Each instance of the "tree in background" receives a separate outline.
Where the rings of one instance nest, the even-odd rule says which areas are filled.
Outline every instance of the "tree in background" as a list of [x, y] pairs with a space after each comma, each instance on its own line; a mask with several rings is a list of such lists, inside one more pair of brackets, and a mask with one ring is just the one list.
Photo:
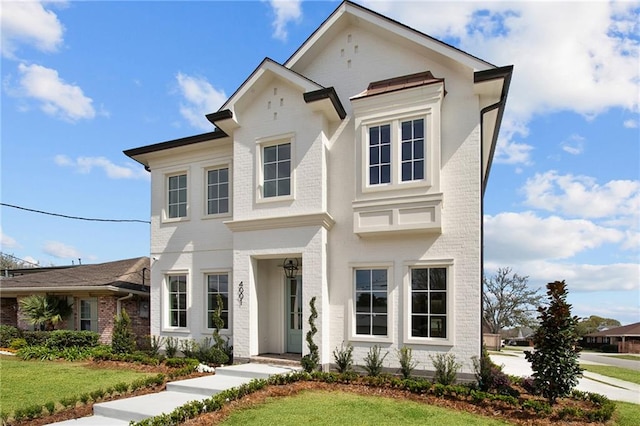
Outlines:
[[597, 332], [605, 328], [610, 328], [622, 326], [620, 322], [614, 319], [600, 317], [592, 314], [589, 318], [583, 318], [577, 325], [577, 332], [580, 337], [583, 337], [588, 334]]
[[135, 335], [132, 330], [131, 321], [129, 316], [124, 308], [123, 308], [120, 315], [116, 315], [114, 325], [112, 337], [112, 349], [115, 354], [128, 354], [134, 352], [136, 348], [136, 344]]
[[579, 337], [576, 330], [579, 317], [571, 315], [571, 305], [566, 302], [567, 293], [565, 281], [556, 281], [547, 285], [548, 306], [538, 307], [540, 324], [533, 336], [535, 351], [525, 353], [525, 357], [531, 364], [533, 372], [534, 385], [551, 404], [555, 404], [557, 398], [567, 396], [576, 385], [582, 374], [582, 370], [579, 365], [579, 353], [581, 349], [578, 345]]
[[3, 274], [5, 270], [17, 269], [31, 267], [36, 265], [29, 263], [10, 254], [4, 253], [0, 253], [0, 268]]
[[19, 303], [21, 315], [27, 322], [41, 330], [53, 330], [56, 324], [66, 319], [72, 312], [72, 305], [67, 302], [66, 298], [58, 297], [50, 295], [30, 295], [30, 296], [20, 299]]
[[508, 267], [498, 269], [495, 275], [489, 278], [483, 277], [483, 316], [490, 329], [490, 333], [499, 334], [501, 330], [507, 327], [526, 326], [532, 326], [535, 322], [533, 314], [542, 301], [543, 296], [539, 293], [539, 289], [530, 289], [528, 285], [528, 276], [521, 276], [514, 272]]

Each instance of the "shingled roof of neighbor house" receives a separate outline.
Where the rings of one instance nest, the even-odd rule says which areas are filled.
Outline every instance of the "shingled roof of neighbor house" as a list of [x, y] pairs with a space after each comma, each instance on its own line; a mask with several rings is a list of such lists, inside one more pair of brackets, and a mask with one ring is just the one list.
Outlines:
[[150, 267], [150, 261], [148, 257], [134, 258], [103, 263], [82, 265], [67, 269], [59, 269], [7, 278], [0, 280], [0, 288], [3, 292], [12, 291], [30, 291], [34, 292], [41, 291], [54, 292], [58, 290], [67, 290], [92, 288], [103, 288], [113, 291], [124, 290], [133, 290], [144, 293], [149, 293], [149, 276], [147, 272]]
[[622, 326], [608, 329], [588, 334], [587, 337], [599, 337], [622, 336], [640, 336], [640, 322]]

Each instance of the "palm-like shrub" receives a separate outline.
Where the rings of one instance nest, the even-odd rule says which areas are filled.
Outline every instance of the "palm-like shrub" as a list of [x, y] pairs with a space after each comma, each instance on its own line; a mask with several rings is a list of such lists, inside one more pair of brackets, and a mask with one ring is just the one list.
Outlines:
[[19, 303], [22, 317], [30, 324], [42, 330], [53, 330], [55, 325], [60, 322], [65, 320], [72, 312], [72, 305], [67, 302], [65, 298], [58, 297], [50, 295], [33, 295], [20, 299]]

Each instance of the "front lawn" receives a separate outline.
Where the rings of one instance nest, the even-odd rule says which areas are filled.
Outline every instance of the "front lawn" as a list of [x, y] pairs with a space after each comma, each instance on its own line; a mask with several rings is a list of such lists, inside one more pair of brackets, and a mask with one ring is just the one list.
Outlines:
[[435, 425], [505, 425], [510, 423], [478, 416], [461, 411], [456, 411], [413, 401], [362, 395], [340, 391], [306, 391], [294, 396], [268, 399], [267, 403], [252, 408], [235, 411], [221, 424], [229, 426], [255, 424], [287, 426], [309, 425], [364, 425], [368, 424], [385, 425], [423, 425], [427, 423]]
[[640, 384], [640, 371], [637, 371], [620, 367], [612, 366], [601, 365], [585, 364], [581, 364], [581, 367], [587, 371], [625, 381], [637, 384]]
[[89, 368], [87, 362], [46, 361], [26, 361], [10, 356], [0, 356], [0, 406], [3, 413], [9, 413], [18, 408], [23, 408], [28, 405], [42, 405], [48, 402], [57, 402], [64, 398], [72, 397], [113, 386], [123, 382], [130, 383], [138, 379], [152, 375], [135, 371], [123, 369], [105, 369]]

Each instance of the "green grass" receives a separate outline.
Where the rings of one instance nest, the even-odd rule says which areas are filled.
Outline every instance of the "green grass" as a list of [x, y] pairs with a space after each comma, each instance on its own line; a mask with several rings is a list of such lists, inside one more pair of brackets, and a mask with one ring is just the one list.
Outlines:
[[4, 413], [13, 412], [15, 409], [37, 404], [44, 404], [50, 401], [57, 402], [66, 397], [78, 396], [84, 393], [106, 388], [121, 382], [130, 383], [149, 374], [126, 370], [88, 368], [87, 363], [79, 362], [49, 361], [24, 361], [12, 356], [0, 356], [0, 407]]
[[640, 355], [630, 355], [625, 354], [621, 355], [606, 355], [607, 357], [621, 359], [627, 360], [640, 361]]
[[620, 367], [612, 366], [599, 365], [585, 364], [581, 364], [581, 367], [587, 371], [625, 381], [637, 384], [640, 384], [640, 371], [637, 371]]
[[640, 419], [640, 405], [627, 402], [616, 402], [616, 411], [613, 418], [614, 420], [614, 425], [619, 426], [638, 426], [638, 419]]
[[506, 353], [501, 351], [489, 351], [487, 352], [491, 355], [504, 356], [512, 357], [516, 357], [518, 356], [510, 353]]
[[371, 396], [365, 396], [339, 391], [332, 392], [322, 391], [306, 391], [294, 396], [270, 399], [266, 403], [250, 408], [234, 411], [222, 424], [228, 426], [253, 424], [286, 426], [341, 425], [440, 425], [505, 425], [509, 423], [461, 412], [411, 401]]

